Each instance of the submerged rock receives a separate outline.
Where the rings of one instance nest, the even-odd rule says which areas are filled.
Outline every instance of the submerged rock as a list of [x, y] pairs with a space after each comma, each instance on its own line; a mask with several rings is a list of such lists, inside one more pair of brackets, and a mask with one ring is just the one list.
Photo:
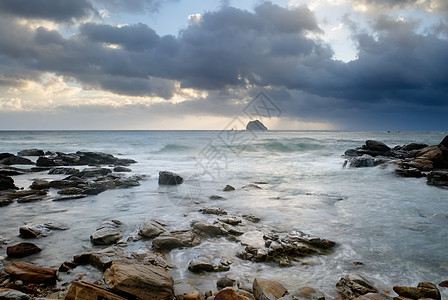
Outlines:
[[169, 171], [160, 171], [159, 174], [158, 184], [161, 185], [178, 185], [183, 183], [183, 178], [177, 174]]
[[223, 191], [233, 191], [236, 189], [234, 187], [230, 185], [226, 185], [223, 189]]
[[69, 228], [65, 226], [64, 225], [53, 222], [46, 222], [48, 223], [38, 224], [27, 224], [19, 228], [19, 235], [23, 238], [38, 238], [45, 237], [49, 235], [55, 230], [66, 230]]

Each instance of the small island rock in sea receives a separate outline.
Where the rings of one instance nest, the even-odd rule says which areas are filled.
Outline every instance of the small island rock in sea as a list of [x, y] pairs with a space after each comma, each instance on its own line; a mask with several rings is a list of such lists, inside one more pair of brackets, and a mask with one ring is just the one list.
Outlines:
[[254, 120], [256, 121], [251, 121], [247, 124], [246, 129], [246, 130], [257, 131], [265, 131], [269, 130], [258, 120]]

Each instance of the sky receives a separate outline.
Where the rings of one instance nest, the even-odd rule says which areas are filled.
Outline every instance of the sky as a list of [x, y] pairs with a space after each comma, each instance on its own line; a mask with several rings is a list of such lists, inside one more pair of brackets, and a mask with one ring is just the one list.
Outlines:
[[[182, 130], [224, 129], [236, 118], [244, 122], [258, 118], [271, 130], [448, 130], [448, 1], [444, 0], [239, 0], [0, 0], [0, 130], [117, 129]], [[272, 108], [271, 113], [253, 109], [267, 104]]]

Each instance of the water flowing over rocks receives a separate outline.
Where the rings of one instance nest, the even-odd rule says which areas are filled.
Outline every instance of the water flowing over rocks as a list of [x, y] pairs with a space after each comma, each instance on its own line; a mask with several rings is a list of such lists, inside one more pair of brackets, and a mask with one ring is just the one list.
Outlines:
[[40, 238], [45, 237], [51, 234], [52, 234], [53, 231], [58, 230], [66, 230], [69, 228], [61, 224], [53, 222], [46, 222], [48, 223], [38, 224], [27, 224], [19, 228], [19, 235], [23, 238]]
[[448, 149], [447, 141], [448, 137], [447, 135], [440, 144], [431, 146], [421, 143], [411, 143], [401, 146], [396, 146], [392, 148], [379, 141], [367, 140], [364, 145], [355, 149], [349, 149], [343, 154], [347, 159], [344, 164], [353, 167], [372, 167], [382, 165], [389, 165], [393, 164], [395, 167], [395, 174], [404, 177], [427, 177], [428, 184], [444, 186], [448, 186]]
[[168, 251], [176, 248], [191, 247], [195, 246], [200, 244], [200, 239], [196, 236], [192, 230], [175, 230], [177, 231], [166, 232], [161, 234], [153, 240], [153, 244], [152, 245], [154, 249], [161, 251]]

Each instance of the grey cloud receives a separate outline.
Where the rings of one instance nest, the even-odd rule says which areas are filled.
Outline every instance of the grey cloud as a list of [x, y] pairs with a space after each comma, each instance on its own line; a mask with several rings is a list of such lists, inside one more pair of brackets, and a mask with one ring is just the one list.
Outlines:
[[180, 0], [93, 0], [93, 2], [97, 4], [102, 5], [107, 8], [107, 9], [117, 13], [125, 12], [138, 13], [153, 12], [157, 12], [165, 3], [170, 2], [176, 2]]
[[46, 19], [58, 22], [71, 22], [76, 19], [82, 19], [97, 13], [91, 3], [87, 0], [34, 0], [30, 1], [24, 0], [0, 0], [0, 13], [5, 13], [25, 18], [40, 19]]

